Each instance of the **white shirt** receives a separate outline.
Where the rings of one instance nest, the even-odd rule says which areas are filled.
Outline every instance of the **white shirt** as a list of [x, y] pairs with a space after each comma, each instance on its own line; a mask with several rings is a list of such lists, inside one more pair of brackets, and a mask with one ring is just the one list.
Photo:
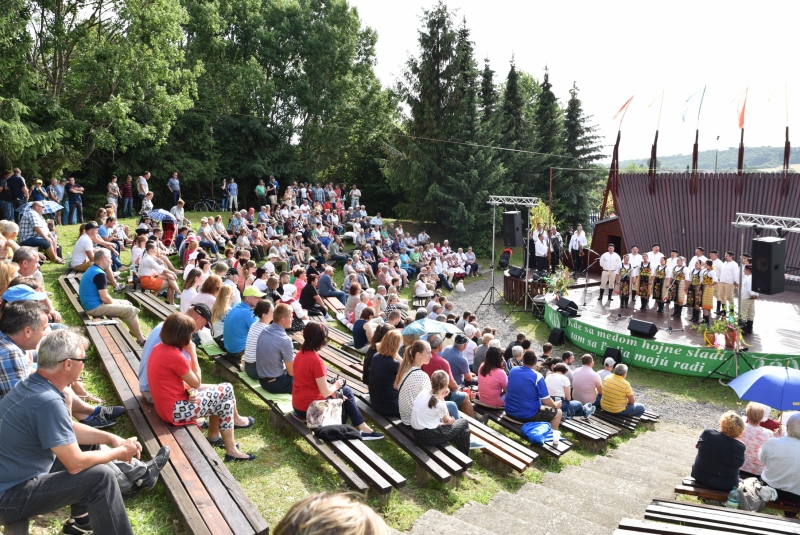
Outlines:
[[719, 282], [730, 284], [737, 283], [738, 285], [740, 271], [738, 264], [734, 261], [726, 261], [728, 262], [723, 262], [719, 270]]
[[674, 258], [670, 257], [667, 260], [667, 267], [673, 270], [677, 265], [678, 256]]
[[719, 276], [722, 270], [723, 266], [723, 261], [718, 258], [714, 260], [712, 260], [713, 264], [713, 268], [718, 277]]
[[143, 254], [140, 260], [138, 271], [138, 276], [156, 276], [162, 273], [166, 268], [161, 264], [158, 261], [155, 257], [147, 254]]
[[566, 375], [558, 373], [549, 373], [545, 379], [545, 381], [550, 397], [556, 397], [565, 398], [565, 387], [570, 387], [570, 383], [569, 379]]
[[271, 276], [271, 275], [275, 274], [275, 267], [273, 263], [268, 260], [264, 263], [263, 268], [266, 270], [267, 274]]
[[138, 193], [144, 195], [146, 195], [149, 191], [149, 187], [148, 182], [146, 178], [142, 176], [140, 176], [138, 182]]
[[576, 233], [572, 237], [569, 244], [569, 248], [572, 250], [578, 250], [581, 244], [584, 248], [587, 247], [587, 240], [585, 234], [582, 230], [579, 236], [576, 230]]
[[425, 233], [420, 233], [417, 238], [418, 241], [421, 242], [427, 242], [427, 241], [429, 238], [429, 236]]
[[540, 257], [545, 257], [548, 255], [549, 249], [546, 241], [539, 240], [537, 236], [535, 244], [535, 256]]
[[657, 266], [656, 267], [660, 265], [660, 261], [665, 255], [659, 251], [659, 252], [650, 251], [648, 255], [649, 260], [653, 266]]
[[428, 292], [428, 290], [426, 284], [421, 280], [417, 280], [417, 281], [414, 286], [414, 294], [417, 295], [424, 294]]
[[758, 459], [766, 465], [761, 476], [762, 480], [771, 487], [792, 493], [800, 494], [800, 440], [787, 436], [780, 438], [772, 438], [762, 445], [758, 453]]
[[531, 238], [535, 240], [538, 243], [539, 236], [540, 234], [544, 236], [544, 242], [547, 244], [549, 241], [548, 234], [547, 236], [547, 231], [545, 230], [534, 229], [531, 233]]
[[700, 255], [702, 256], [693, 256], [692, 258], [687, 265], [690, 270], [694, 270], [695, 268], [695, 262], [700, 259], [701, 265], [701, 269], [705, 269], [705, 263], [707, 259], [704, 255]]
[[186, 289], [181, 292], [181, 312], [186, 313], [192, 303], [193, 298], [199, 293], [195, 288], [189, 288], [191, 289]]
[[88, 260], [88, 256], [85, 251], [93, 251], [93, 243], [88, 235], [84, 233], [77, 241], [73, 249], [72, 257], [70, 265], [72, 267], [78, 266]]
[[636, 274], [638, 277], [638, 271], [643, 261], [642, 255], [638, 254], [631, 254], [630, 257], [630, 263], [632, 267], [633, 267]]
[[475, 354], [475, 350], [477, 349], [477, 345], [474, 341], [470, 339], [462, 352], [462, 356], [466, 359], [469, 365], [473, 365]]
[[235, 306], [241, 303], [241, 298], [239, 290], [237, 286], [233, 281], [229, 280], [223, 280], [223, 284], [231, 286], [233, 289], [233, 302], [232, 306]]
[[616, 271], [618, 267], [621, 263], [621, 257], [616, 253], [611, 253], [607, 252], [600, 256], [600, 264], [601, 268], [605, 271], [609, 270]]
[[448, 415], [447, 407], [444, 401], [438, 399], [434, 408], [429, 408], [428, 404], [432, 395], [429, 389], [420, 392], [415, 399], [412, 407], [411, 416], [411, 426], [415, 429], [421, 430], [424, 429], [436, 429], [444, 417]]
[[757, 293], [752, 291], [752, 275], [744, 275], [742, 284], [741, 293], [741, 299], [752, 299], [753, 297], [757, 297], [760, 295]]

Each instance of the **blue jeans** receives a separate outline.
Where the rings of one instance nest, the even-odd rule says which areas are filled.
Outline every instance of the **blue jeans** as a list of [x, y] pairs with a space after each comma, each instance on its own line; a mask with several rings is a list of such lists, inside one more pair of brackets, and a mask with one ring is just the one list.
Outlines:
[[583, 416], [585, 413], [584, 405], [580, 402], [576, 400], [568, 401], [562, 398], [558, 397], [551, 398], [555, 401], [560, 400], [562, 401], [562, 413], [567, 417], [579, 416]]
[[447, 281], [447, 277], [443, 274], [439, 274], [438, 277], [442, 285], [447, 288], [447, 289], [452, 291], [454, 286]]
[[323, 297], [335, 297], [339, 299], [342, 303], [343, 305], [346, 304], [346, 297], [344, 292], [340, 291], [334, 291], [332, 292], [327, 292], [324, 294], [319, 294]]
[[448, 412], [456, 419], [460, 418], [459, 417], [459, 409], [461, 405], [466, 398], [466, 393], [459, 391], [451, 391], [446, 400], [446, 404], [448, 408]]
[[132, 217], [134, 214], [133, 202], [133, 198], [122, 198], [122, 217]]
[[218, 255], [219, 252], [216, 244], [212, 242], [208, 241], [201, 240], [199, 243], [200, 246], [204, 248], [210, 248], [214, 255]]
[[14, 206], [13, 202], [9, 201], [4, 201], [0, 200], [0, 212], [4, 220], [10, 221], [14, 221]]
[[459, 419], [460, 417], [459, 410], [459, 406], [455, 403], [452, 401], [446, 401], [445, 403], [447, 407], [448, 413], [455, 419]]
[[53, 246], [49, 241], [44, 238], [40, 236], [31, 237], [20, 243], [20, 245], [34, 247], [46, 250]]
[[173, 202], [172, 206], [177, 206], [178, 202], [178, 201], [181, 197], [181, 195], [180, 190], [175, 191], [174, 189], [172, 192], [172, 196]]
[[635, 403], [633, 404], [627, 404], [626, 409], [618, 414], [624, 416], [632, 416], [636, 417], [641, 416], [645, 411], [645, 407], [641, 404]]
[[222, 207], [222, 211], [228, 211], [229, 197], [222, 197], [221, 202]]

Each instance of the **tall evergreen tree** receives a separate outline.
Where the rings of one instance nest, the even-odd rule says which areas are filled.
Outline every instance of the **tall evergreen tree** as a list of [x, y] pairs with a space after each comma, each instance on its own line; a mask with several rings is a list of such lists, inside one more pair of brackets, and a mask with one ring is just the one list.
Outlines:
[[498, 97], [494, 81], [494, 77], [495, 71], [491, 69], [490, 65], [489, 58], [484, 59], [484, 68], [481, 74], [480, 95], [481, 121], [484, 123], [491, 121], [495, 115]]
[[401, 194], [397, 209], [400, 214], [420, 220], [435, 221], [439, 215], [437, 203], [446, 175], [445, 162], [450, 145], [429, 140], [436, 139], [446, 139], [455, 130], [452, 123], [456, 112], [453, 98], [458, 78], [456, 59], [456, 44], [458, 36], [454, 29], [451, 14], [441, 0], [434, 8], [423, 12], [423, 29], [418, 33], [419, 57], [409, 57], [402, 79], [397, 84], [397, 92], [409, 111], [409, 115], [398, 132], [386, 145], [387, 158], [382, 162], [385, 177], [393, 190]]
[[[498, 114], [499, 131], [498, 136], [498, 142], [500, 146], [508, 149], [529, 150], [532, 138], [531, 123], [525, 115], [526, 99], [520, 84], [520, 74], [512, 60], [509, 72], [506, 79]], [[502, 160], [507, 173], [507, 179], [518, 195], [527, 196], [531, 195], [533, 191], [531, 185], [532, 177], [531, 173], [532, 159], [530, 155], [523, 152], [503, 151]]]
[[[558, 101], [552, 90], [552, 85], [549, 80], [549, 73], [546, 67], [545, 72], [541, 85], [541, 90], [534, 109], [533, 126], [535, 133], [533, 145], [533, 151], [537, 153], [533, 168], [532, 193], [544, 200], [549, 199], [549, 185], [550, 167], [563, 167], [563, 159], [558, 157], [562, 152], [563, 112], [559, 106]], [[558, 194], [556, 187], [559, 171], [553, 170], [553, 212], [557, 212]]]
[[[555, 217], [566, 224], [583, 224], [587, 229], [588, 217], [593, 205], [597, 204], [596, 194], [598, 181], [602, 181], [602, 174], [592, 168], [594, 163], [602, 158], [600, 138], [596, 133], [597, 126], [589, 124], [591, 117], [584, 114], [577, 84], [574, 82], [564, 114], [563, 147], [564, 155], [570, 158], [563, 160], [563, 166], [571, 169], [562, 171], [558, 185], [559, 203]], [[590, 170], [573, 170], [586, 168]]]

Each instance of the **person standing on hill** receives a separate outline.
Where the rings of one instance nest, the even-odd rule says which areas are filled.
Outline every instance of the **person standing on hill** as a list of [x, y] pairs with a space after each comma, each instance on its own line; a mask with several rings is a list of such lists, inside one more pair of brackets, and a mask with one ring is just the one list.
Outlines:
[[177, 171], [173, 171], [168, 181], [167, 186], [172, 196], [172, 206], [176, 206], [178, 201], [181, 196], [180, 183]]
[[149, 192], [149, 188], [148, 181], [150, 179], [151, 175], [149, 171], [145, 171], [137, 180], [137, 192], [140, 203], [140, 210], [143, 206], [144, 200], [146, 196]]
[[229, 177], [228, 182], [228, 190], [229, 196], [228, 205], [232, 211], [238, 211], [238, 185], [235, 181], [233, 177]]

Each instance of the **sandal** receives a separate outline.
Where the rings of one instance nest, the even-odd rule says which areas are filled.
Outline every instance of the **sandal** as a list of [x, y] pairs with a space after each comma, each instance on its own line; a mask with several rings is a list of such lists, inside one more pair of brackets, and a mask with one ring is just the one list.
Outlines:
[[234, 429], [244, 429], [249, 428], [253, 426], [256, 420], [252, 417], [247, 417], [248, 421], [247, 425], [240, 426], [238, 425], [234, 425]]
[[252, 461], [256, 459], [255, 455], [251, 454], [247, 454], [248, 456], [243, 458], [235, 457], [232, 456], [226, 453], [224, 459], [225, 462], [229, 462], [234, 461], [232, 462]]

